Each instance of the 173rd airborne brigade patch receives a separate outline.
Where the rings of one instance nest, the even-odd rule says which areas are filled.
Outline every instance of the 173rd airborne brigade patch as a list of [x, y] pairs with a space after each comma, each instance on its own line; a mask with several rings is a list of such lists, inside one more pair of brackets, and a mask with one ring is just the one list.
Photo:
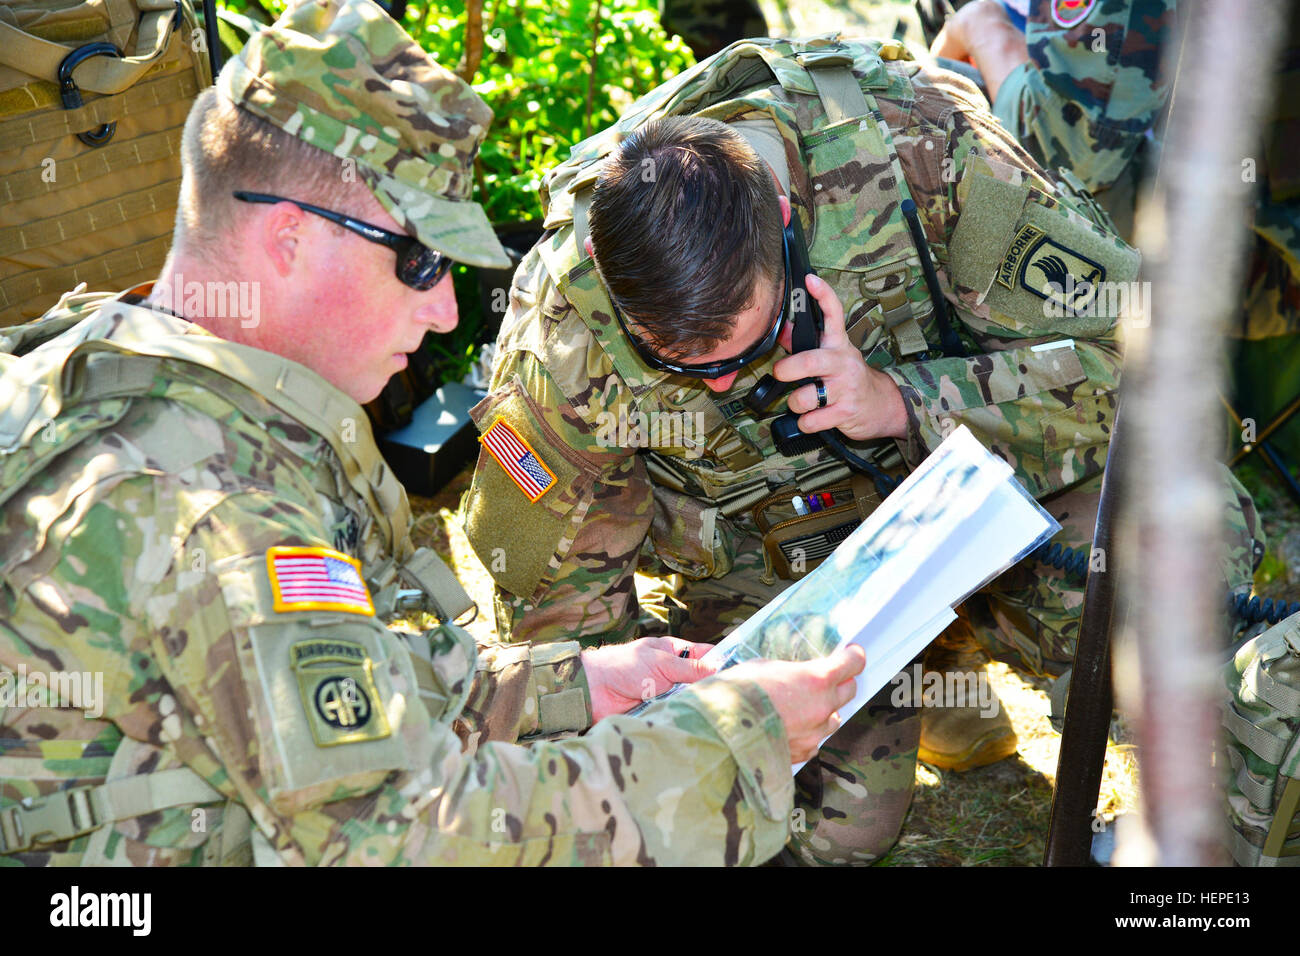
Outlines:
[[1086, 314], [1097, 295], [1100, 283], [1105, 280], [1106, 270], [1102, 265], [1052, 240], [1043, 230], [1032, 224], [1025, 224], [1019, 229], [997, 271], [996, 282], [1009, 290], [1014, 290], [1017, 285], [1055, 307], [1057, 315], [1077, 316]]

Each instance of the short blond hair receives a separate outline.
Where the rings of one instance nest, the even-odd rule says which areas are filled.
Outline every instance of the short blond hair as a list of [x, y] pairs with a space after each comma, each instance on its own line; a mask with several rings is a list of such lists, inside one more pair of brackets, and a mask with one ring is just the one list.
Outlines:
[[235, 190], [269, 193], [308, 202], [362, 218], [373, 205], [371, 195], [353, 167], [226, 100], [212, 86], [198, 95], [187, 120], [181, 143], [182, 177], [173, 242], [175, 247], [206, 258], [219, 253], [232, 229], [253, 208], [232, 198]]

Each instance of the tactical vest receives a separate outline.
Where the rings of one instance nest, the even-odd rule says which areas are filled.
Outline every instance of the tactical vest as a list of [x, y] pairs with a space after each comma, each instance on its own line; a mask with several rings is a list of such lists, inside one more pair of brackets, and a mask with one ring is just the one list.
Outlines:
[[191, 0], [0, 0], [0, 327], [31, 321], [53, 306], [59, 295], [83, 281], [99, 288], [126, 288], [157, 275], [170, 248], [181, 177], [180, 142], [184, 124], [197, 94], [213, 81]]
[[[933, 307], [900, 204], [911, 195], [889, 130], [875, 96], [911, 99], [910, 71], [885, 64], [912, 59], [903, 45], [887, 41], [839, 42], [833, 36], [801, 40], [756, 39], [739, 43], [671, 80], [634, 104], [616, 126], [575, 146], [570, 159], [546, 176], [542, 192], [546, 230], [558, 230], [537, 247], [548, 271], [628, 388], [639, 413], [686, 413], [705, 426], [693, 442], [677, 447], [658, 447], [646, 456], [655, 483], [718, 505], [725, 516], [739, 515], [778, 485], [793, 482], [810, 491], [843, 479], [848, 469], [824, 450], [788, 458], [775, 451], [766, 427], [771, 415], [756, 419], [738, 400], [719, 403], [702, 386], [682, 387], [681, 380], [646, 368], [613, 322], [609, 298], [582, 246], [587, 233], [586, 211], [605, 157], [632, 131], [659, 117], [691, 114], [726, 122], [762, 116], [772, 122], [782, 138], [790, 170], [792, 199], [808, 239], [811, 265], [832, 287], [844, 305], [849, 337], [875, 368], [923, 357], [939, 341], [931, 320]], [[817, 206], [820, 177], [832, 176], [849, 163], [872, 174], [858, 192], [858, 209], [874, 210], [872, 217]], [[902, 462], [891, 441], [857, 449], [887, 466]], [[506, 330], [501, 345], [509, 350], [511, 330]]]
[[[145, 394], [184, 403], [192, 400], [195, 383], [253, 415], [265, 401], [328, 441], [343, 467], [349, 485], [370, 508], [388, 558], [365, 571], [379, 618], [398, 610], [426, 608], [439, 616], [475, 659], [473, 640], [449, 623], [474, 606], [444, 562], [427, 549], [414, 550], [409, 537], [410, 514], [405, 492], [378, 452], [360, 406], [305, 367], [274, 354], [200, 334], [179, 334], [180, 320], [110, 300], [93, 309], [105, 297], [68, 294], [44, 319], [0, 334], [0, 508], [61, 455], [122, 420], [134, 400]], [[114, 822], [168, 808], [192, 805], [218, 805], [201, 860], [206, 864], [270, 862], [272, 855], [244, 809], [185, 766], [145, 775], [127, 773], [137, 742], [110, 731], [96, 738], [109, 757], [105, 783], [60, 790], [43, 798], [0, 806], [0, 856], [93, 833], [83, 857], [64, 862], [96, 862]], [[20, 590], [28, 583], [15, 574], [25, 555], [0, 555], [0, 586]], [[413, 664], [423, 692], [434, 681], [427, 645], [411, 647]], [[347, 441], [341, 430], [349, 419], [359, 429]], [[168, 386], [161, 394], [153, 390], [161, 372]], [[125, 313], [132, 319], [112, 327], [112, 317]], [[4, 770], [7, 776], [23, 764], [15, 760]]]
[[1242, 645], [1224, 671], [1227, 696], [1222, 701], [1222, 723], [1225, 730], [1221, 752], [1221, 773], [1226, 779], [1223, 796], [1230, 829], [1230, 848], [1234, 861], [1241, 866], [1300, 867], [1300, 616], [1292, 616]]

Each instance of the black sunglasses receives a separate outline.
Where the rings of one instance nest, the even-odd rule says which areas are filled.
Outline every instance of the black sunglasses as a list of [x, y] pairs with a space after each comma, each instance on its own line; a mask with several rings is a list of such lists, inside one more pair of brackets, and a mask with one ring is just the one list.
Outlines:
[[668, 361], [657, 355], [643, 342], [630, 331], [621, 312], [610, 295], [611, 306], [617, 322], [642, 360], [653, 369], [693, 378], [708, 379], [718, 378], [738, 370], [762, 357], [774, 347], [788, 318], [789, 312], [791, 226], [787, 225], [782, 232], [785, 276], [780, 310], [767, 334], [751, 348], [741, 355], [717, 362], [698, 364], [680, 364]]
[[268, 194], [236, 190], [233, 197], [243, 202], [272, 204], [284, 201], [290, 202], [302, 209], [326, 219], [368, 240], [391, 248], [397, 254], [396, 275], [403, 284], [420, 291], [425, 291], [434, 287], [448, 274], [454, 261], [446, 254], [432, 250], [408, 235], [395, 233], [355, 219], [349, 216], [296, 200]]

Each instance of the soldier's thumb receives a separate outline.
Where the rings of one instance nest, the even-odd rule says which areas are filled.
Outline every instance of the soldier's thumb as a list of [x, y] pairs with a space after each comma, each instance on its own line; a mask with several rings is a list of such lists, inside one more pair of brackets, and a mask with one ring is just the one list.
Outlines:
[[861, 673], [865, 667], [866, 657], [864, 649], [858, 645], [850, 644], [839, 647], [834, 653], [823, 660], [833, 684], [838, 684]]

